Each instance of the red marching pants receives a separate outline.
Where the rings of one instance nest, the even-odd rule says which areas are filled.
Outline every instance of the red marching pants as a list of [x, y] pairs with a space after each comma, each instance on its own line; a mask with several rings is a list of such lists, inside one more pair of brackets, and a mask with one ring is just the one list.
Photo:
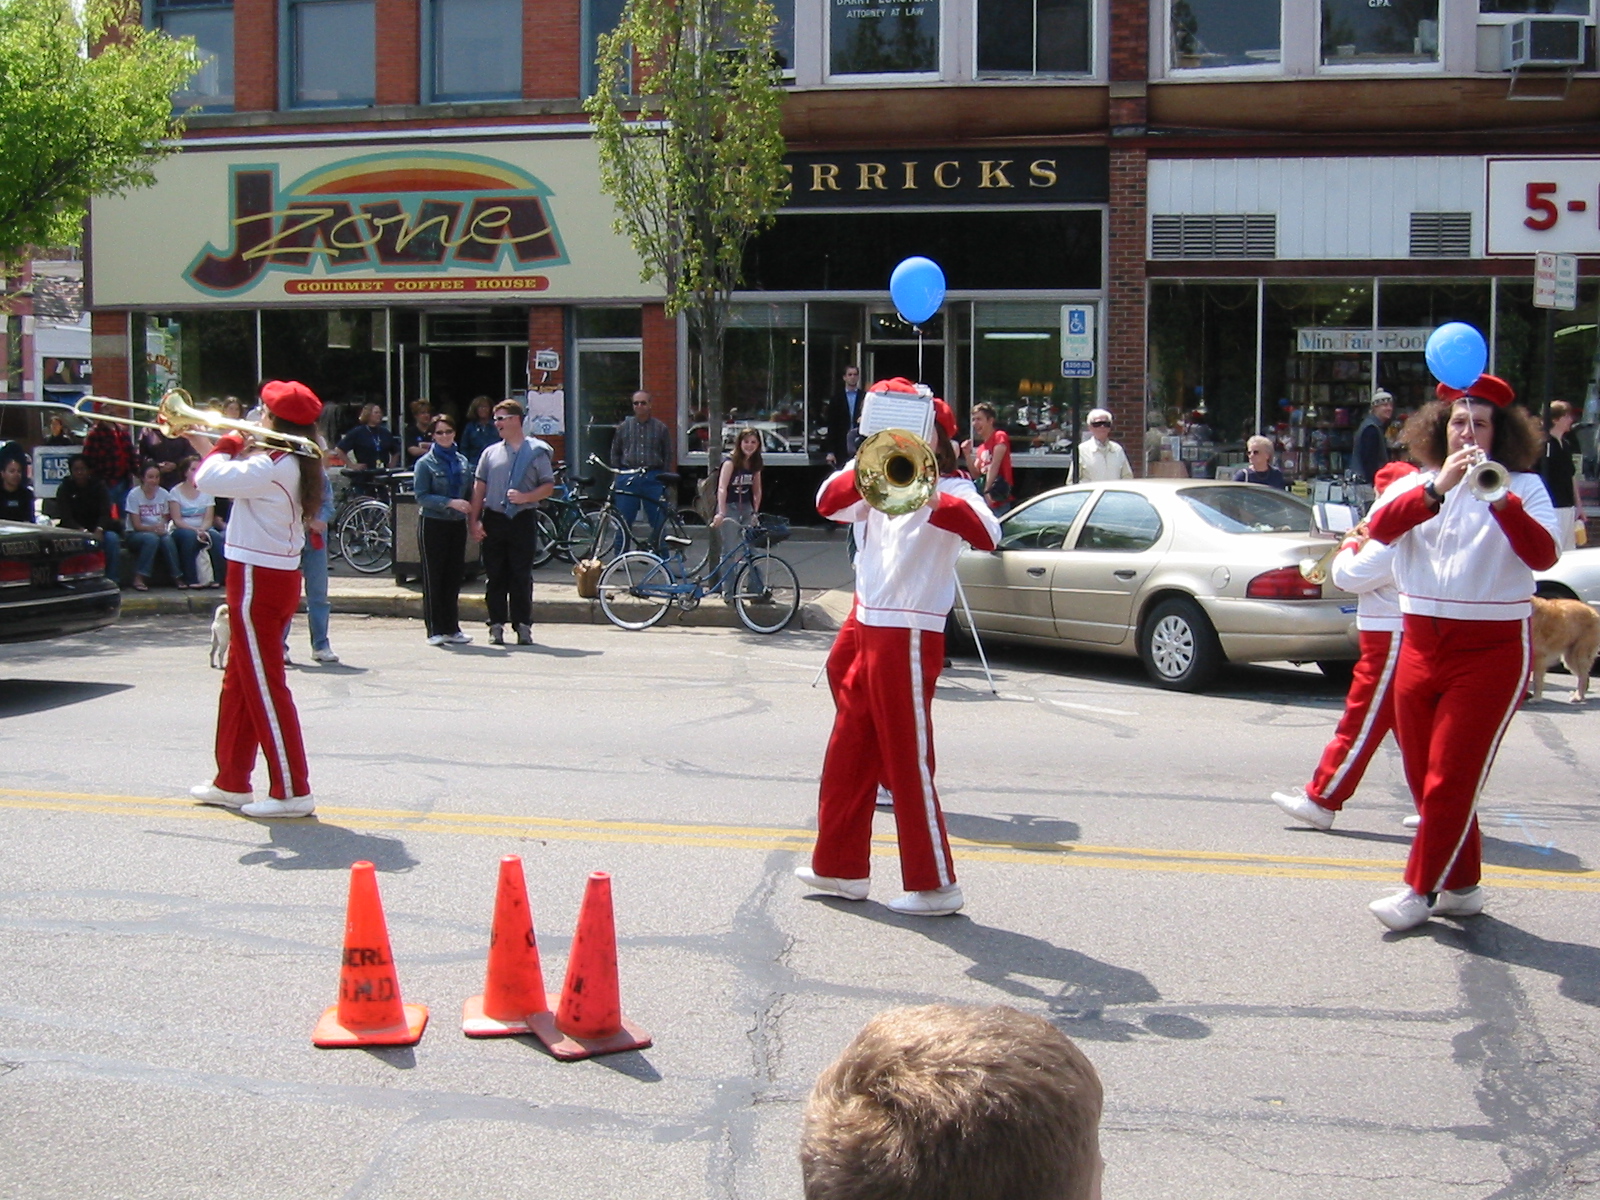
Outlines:
[[227, 792], [249, 793], [258, 746], [266, 757], [272, 798], [282, 800], [311, 794], [298, 714], [286, 682], [284, 663], [284, 632], [299, 603], [301, 584], [300, 571], [271, 569], [229, 560], [225, 593], [229, 604], [230, 647], [219, 704], [215, 746], [217, 766], [216, 787]]
[[826, 667], [838, 708], [821, 775], [817, 838], [811, 865], [819, 875], [851, 879], [868, 878], [875, 797], [880, 778], [893, 794], [903, 888], [908, 891], [933, 890], [955, 882], [954, 865], [934, 784], [934, 754], [930, 707], [944, 656], [944, 633], [905, 628], [862, 625], [852, 613], [842, 626]]
[[1395, 687], [1397, 731], [1407, 778], [1422, 819], [1406, 868], [1405, 882], [1419, 894], [1469, 888], [1480, 882], [1481, 841], [1474, 809], [1501, 740], [1524, 694], [1530, 667], [1530, 621], [1471, 621], [1407, 614]]
[[1361, 654], [1355, 667], [1342, 716], [1305, 791], [1319, 806], [1339, 811], [1359, 785], [1370, 760], [1387, 733], [1395, 727], [1393, 685], [1402, 638], [1393, 631], [1362, 630], [1359, 635]]

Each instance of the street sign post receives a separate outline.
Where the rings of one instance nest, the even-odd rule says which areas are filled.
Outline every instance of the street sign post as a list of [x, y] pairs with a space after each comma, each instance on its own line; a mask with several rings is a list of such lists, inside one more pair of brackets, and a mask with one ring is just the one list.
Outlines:
[[[1063, 375], [1070, 378], [1093, 376], [1096, 356], [1095, 309], [1092, 304], [1068, 304], [1061, 307], [1060, 357], [1063, 361]], [[1087, 364], [1088, 370], [1068, 370], [1066, 363]]]
[[1535, 307], [1572, 311], [1577, 307], [1577, 255], [1540, 252], [1535, 255], [1535, 266], [1533, 303]]

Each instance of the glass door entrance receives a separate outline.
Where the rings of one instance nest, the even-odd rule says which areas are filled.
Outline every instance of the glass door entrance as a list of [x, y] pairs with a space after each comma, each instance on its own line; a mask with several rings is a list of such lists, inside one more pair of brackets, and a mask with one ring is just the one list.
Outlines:
[[617, 423], [631, 416], [631, 395], [641, 387], [641, 349], [638, 341], [580, 342], [577, 348], [574, 373], [578, 442], [569, 460], [578, 474], [590, 474], [581, 467], [592, 453], [607, 463]]

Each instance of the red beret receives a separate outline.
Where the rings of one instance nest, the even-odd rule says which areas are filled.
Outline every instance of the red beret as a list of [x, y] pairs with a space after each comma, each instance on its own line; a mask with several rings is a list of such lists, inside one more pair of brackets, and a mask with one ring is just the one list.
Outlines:
[[269, 412], [293, 424], [308, 425], [316, 421], [322, 410], [322, 401], [305, 385], [296, 381], [272, 381], [263, 385], [260, 393], [263, 404]]
[[1381, 467], [1376, 473], [1374, 479], [1374, 487], [1379, 494], [1386, 490], [1392, 483], [1408, 474], [1416, 473], [1418, 469], [1414, 464], [1403, 462], [1393, 462]]
[[954, 415], [949, 405], [943, 399], [935, 397], [933, 401], [934, 411], [937, 425], [944, 430], [947, 436], [953, 439], [956, 435], [957, 427]]
[[1436, 394], [1440, 400], [1451, 401], [1466, 397], [1490, 403], [1501, 408], [1509, 407], [1515, 400], [1515, 392], [1505, 380], [1483, 373], [1472, 385], [1465, 389], [1457, 389], [1440, 382], [1436, 388]]
[[873, 392], [890, 392], [910, 394], [915, 394], [917, 390], [917, 385], [901, 376], [876, 382], [869, 390]]

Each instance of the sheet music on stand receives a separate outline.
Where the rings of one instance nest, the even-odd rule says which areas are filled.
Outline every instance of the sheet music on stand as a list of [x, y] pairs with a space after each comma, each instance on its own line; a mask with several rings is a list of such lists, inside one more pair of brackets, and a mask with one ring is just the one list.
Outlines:
[[1314, 527], [1316, 532], [1339, 534], [1347, 532], [1357, 524], [1359, 516], [1355, 509], [1350, 505], [1335, 503], [1316, 503], [1314, 507]]
[[931, 389], [914, 393], [869, 391], [864, 400], [859, 425], [863, 439], [884, 429], [893, 428], [903, 429], [915, 434], [931, 445], [933, 437], [934, 415]]

